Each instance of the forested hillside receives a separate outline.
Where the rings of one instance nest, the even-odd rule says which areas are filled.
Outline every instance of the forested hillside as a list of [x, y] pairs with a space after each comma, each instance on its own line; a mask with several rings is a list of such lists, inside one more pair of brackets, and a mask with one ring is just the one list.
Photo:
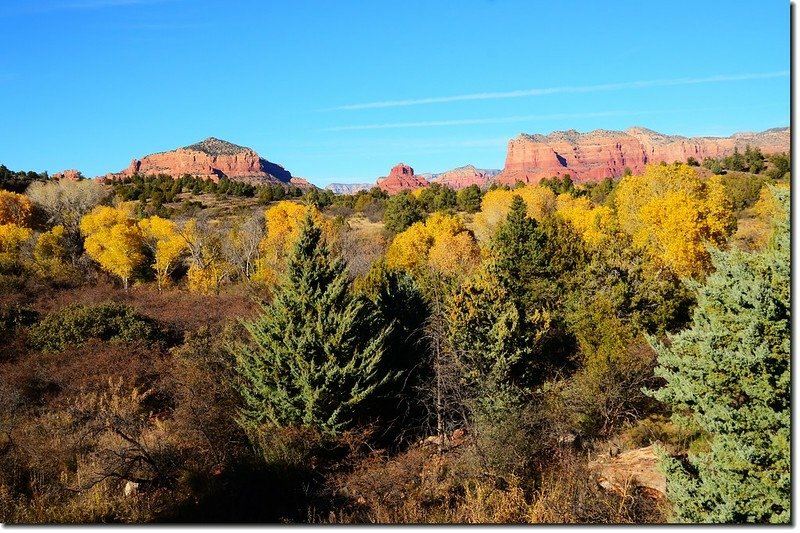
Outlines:
[[[110, 182], [51, 180], [45, 175], [0, 170], [0, 520], [7, 523], [256, 522], [369, 523], [613, 523], [722, 522], [790, 523], [790, 296], [789, 157], [748, 150], [725, 159], [649, 165], [640, 174], [575, 185], [569, 176], [545, 179], [535, 185], [450, 188], [439, 183], [390, 196], [377, 187], [348, 195], [290, 186], [137, 175]], [[627, 476], [626, 459], [648, 457], [647, 475]]]

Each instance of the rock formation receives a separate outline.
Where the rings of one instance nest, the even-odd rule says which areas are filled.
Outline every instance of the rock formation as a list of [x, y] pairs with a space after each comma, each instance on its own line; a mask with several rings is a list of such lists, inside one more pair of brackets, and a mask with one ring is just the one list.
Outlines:
[[488, 187], [491, 183], [493, 179], [500, 171], [491, 169], [477, 169], [472, 165], [468, 165], [441, 173], [429, 175], [428, 180], [433, 183], [439, 183], [456, 190], [465, 188], [471, 185], [476, 185], [482, 188]]
[[61, 180], [74, 181], [78, 181], [84, 178], [84, 177], [80, 171], [75, 169], [68, 169], [60, 172], [54, 173], [51, 177], [52, 179], [57, 181]]
[[641, 487], [647, 495], [655, 499], [663, 500], [666, 496], [666, 476], [659, 470], [659, 460], [654, 445], [624, 452], [617, 455], [606, 455], [597, 457], [589, 462], [588, 467], [598, 484], [605, 489], [621, 495], [630, 494], [633, 486]]
[[[177, 178], [186, 174], [203, 179], [211, 179], [215, 182], [224, 177], [236, 181], [242, 181], [253, 184], [275, 183], [280, 184], [288, 184], [292, 179], [291, 174], [282, 167], [261, 157], [252, 149], [237, 145], [211, 137], [200, 142], [170, 151], [152, 154], [139, 159], [132, 160], [128, 168], [118, 173], [106, 177], [111, 179], [129, 177], [136, 173], [146, 175], [166, 174]], [[302, 187], [309, 182], [302, 180]]]
[[569, 174], [575, 182], [598, 181], [606, 177], [622, 177], [626, 166], [635, 174], [643, 171], [647, 163], [685, 161], [691, 156], [699, 162], [708, 157], [717, 158], [730, 156], [736, 147], [743, 152], [747, 145], [760, 148], [764, 154], [789, 151], [790, 128], [777, 128], [758, 133], [737, 133], [730, 137], [688, 137], [664, 135], [644, 128], [634, 127], [624, 132], [618, 131], [597, 130], [587, 133], [580, 133], [575, 130], [559, 131], [546, 135], [535, 135], [521, 134], [509, 142], [504, 170], [495, 178], [498, 183], [512, 185], [519, 181], [536, 184], [542, 178]]
[[306, 179], [301, 177], [296, 177], [294, 176], [290, 178], [289, 183], [294, 186], [304, 190], [317, 188], [317, 187]]
[[399, 164], [392, 168], [388, 176], [379, 178], [376, 183], [378, 187], [390, 194], [395, 194], [404, 190], [413, 190], [422, 187], [426, 187], [430, 184], [422, 177], [414, 174], [413, 168], [400, 162]]

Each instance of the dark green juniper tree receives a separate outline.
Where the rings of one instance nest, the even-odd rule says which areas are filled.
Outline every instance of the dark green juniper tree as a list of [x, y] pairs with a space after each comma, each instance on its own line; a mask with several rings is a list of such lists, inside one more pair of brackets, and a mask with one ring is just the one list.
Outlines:
[[716, 270], [699, 290], [698, 302], [690, 328], [670, 338], [670, 347], [653, 342], [660, 366], [655, 373], [666, 380], [666, 385], [654, 393], [655, 397], [671, 405], [678, 421], [702, 430], [710, 440], [709, 450], [689, 455], [687, 466], [666, 458], [668, 496], [674, 505], [675, 520], [683, 522], [739, 523], [789, 523], [791, 502], [790, 439], [790, 248], [788, 215], [789, 192], [773, 189], [785, 210], [783, 218], [777, 221], [771, 245], [760, 253], [714, 252], [713, 259]]
[[266, 423], [278, 426], [306, 425], [334, 435], [351, 426], [357, 420], [365, 401], [395, 376], [383, 370], [384, 345], [391, 328], [380, 328], [377, 313], [366, 298], [351, 295], [344, 261], [332, 257], [319, 227], [307, 216], [289, 262], [287, 274], [270, 304], [263, 306], [263, 313], [255, 321], [245, 324], [254, 342], [232, 346], [241, 382], [239, 389], [246, 403], [240, 414], [240, 423], [245, 427], [256, 428]]
[[465, 391], [477, 398], [481, 405], [507, 406], [518, 403], [532, 385], [541, 380], [541, 367], [539, 359], [543, 339], [551, 328], [551, 315], [541, 300], [543, 284], [547, 281], [540, 278], [544, 263], [543, 240], [535, 220], [528, 218], [526, 204], [519, 196], [514, 196], [508, 216], [498, 229], [491, 242], [492, 258], [456, 291], [447, 305], [448, 333], [450, 343], [462, 368]]

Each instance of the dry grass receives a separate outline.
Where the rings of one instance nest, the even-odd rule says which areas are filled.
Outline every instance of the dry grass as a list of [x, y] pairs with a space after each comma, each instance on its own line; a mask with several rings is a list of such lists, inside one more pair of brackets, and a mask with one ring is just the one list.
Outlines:
[[127, 304], [133, 307], [140, 313], [179, 330], [195, 330], [201, 326], [221, 323], [241, 318], [253, 317], [258, 312], [258, 306], [244, 286], [234, 286], [219, 295], [203, 295], [176, 288], [160, 292], [151, 284], [135, 285], [126, 292], [115, 286], [107, 276], [101, 275], [97, 283], [69, 289], [48, 291], [37, 294], [27, 305], [43, 315], [71, 304], [94, 304], [111, 301]]
[[763, 247], [768, 241], [771, 230], [770, 222], [757, 215], [754, 208], [743, 209], [737, 220], [737, 230], [730, 238], [729, 242], [731, 248], [747, 251], [754, 251]]
[[379, 235], [383, 233], [385, 228], [383, 222], [372, 222], [360, 213], [348, 218], [347, 221], [352, 231], [358, 233], [364, 233], [370, 235]]
[[[211, 220], [222, 223], [240, 216], [243, 214], [248, 215], [264, 210], [267, 206], [259, 204], [258, 199], [254, 197], [253, 198], [229, 196], [222, 195], [218, 198], [216, 194], [206, 193], [196, 195], [189, 193], [182, 193], [176, 196], [180, 201], [171, 203], [163, 204], [166, 206], [181, 211], [184, 202], [192, 201], [201, 202], [204, 208], [191, 215], [195, 217], [207, 217]], [[182, 218], [179, 214], [178, 218]]]
[[352, 473], [336, 480], [336, 495], [348, 502], [322, 520], [331, 523], [407, 523], [524, 524], [551, 524], [662, 523], [665, 516], [658, 503], [632, 485], [621, 495], [606, 492], [594, 482], [586, 466], [586, 461], [570, 452], [554, 456], [550, 465], [540, 473], [538, 481], [510, 476], [503, 478], [482, 470], [471, 448], [467, 447], [441, 455], [430, 448], [415, 447], [393, 458], [374, 456], [362, 462]]

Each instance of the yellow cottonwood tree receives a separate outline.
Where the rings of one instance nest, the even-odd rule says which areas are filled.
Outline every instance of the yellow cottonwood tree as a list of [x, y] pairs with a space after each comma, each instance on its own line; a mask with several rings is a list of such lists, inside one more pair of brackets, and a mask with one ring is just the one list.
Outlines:
[[480, 263], [480, 250], [472, 234], [466, 230], [454, 235], [444, 234], [436, 237], [429, 251], [428, 258], [430, 264], [449, 276], [455, 276], [468, 273]]
[[85, 236], [84, 247], [88, 255], [100, 265], [102, 269], [115, 275], [122, 279], [125, 290], [127, 290], [130, 278], [135, 268], [143, 262], [144, 256], [141, 249], [143, 245], [141, 230], [131, 216], [131, 210], [129, 206], [121, 205], [117, 207], [98, 206], [82, 218], [80, 226], [81, 232]]
[[555, 212], [556, 206], [556, 197], [552, 190], [535, 185], [511, 190], [497, 189], [489, 191], [484, 195], [481, 204], [481, 210], [475, 216], [475, 234], [480, 242], [487, 242], [494, 233], [499, 224], [505, 220], [510, 210], [514, 196], [520, 196], [526, 203], [528, 217], [539, 220]]
[[169, 277], [187, 248], [187, 243], [183, 236], [177, 231], [175, 224], [171, 221], [155, 215], [139, 221], [138, 225], [141, 231], [144, 245], [153, 253], [154, 261], [152, 267], [156, 274], [157, 287], [160, 292], [164, 284], [169, 281]]
[[480, 251], [476, 241], [458, 217], [442, 213], [434, 213], [427, 218], [425, 222], [417, 222], [396, 236], [386, 253], [386, 262], [388, 267], [412, 270], [420, 265], [428, 264], [451, 276], [467, 273], [480, 262]]
[[632, 236], [634, 245], [642, 247], [661, 259], [680, 276], [703, 276], [711, 269], [711, 259], [705, 245], [722, 246], [736, 228], [736, 220], [729, 200], [719, 177], [715, 176], [703, 181], [689, 165], [648, 165], [642, 176], [627, 176], [621, 180], [617, 187], [615, 200], [620, 227]]
[[332, 238], [333, 232], [332, 226], [314, 205], [305, 205], [290, 201], [282, 201], [265, 210], [265, 218], [266, 234], [259, 244], [261, 258], [257, 259], [256, 273], [252, 276], [254, 280], [269, 284], [274, 284], [285, 270], [286, 259], [299, 238], [301, 226], [306, 214], [310, 213], [316, 224], [321, 227], [326, 238]]
[[191, 219], [183, 225], [179, 232], [186, 245], [189, 268], [187, 274], [187, 284], [190, 291], [206, 294], [213, 292], [219, 293], [222, 283], [233, 272], [233, 266], [226, 260], [223, 248], [222, 236], [217, 229], [203, 221]]
[[588, 197], [574, 197], [567, 193], [558, 195], [556, 211], [561, 217], [571, 224], [589, 246], [595, 247], [601, 244], [615, 232], [616, 218], [612, 209], [606, 206], [596, 206]]
[[12, 223], [0, 224], [0, 269], [8, 269], [13, 268], [19, 264], [21, 248], [26, 241], [32, 237], [32, 230]]
[[67, 249], [67, 233], [64, 225], [56, 225], [48, 231], [40, 234], [33, 248], [33, 260], [34, 266], [39, 275], [57, 280], [62, 280], [66, 277], [75, 274], [74, 270], [68, 262], [69, 256]]
[[32, 212], [32, 202], [24, 195], [4, 190], [0, 190], [0, 224], [14, 224], [20, 226], [27, 226]]
[[416, 222], [404, 231], [395, 236], [386, 253], [386, 262], [389, 267], [410, 270], [422, 264], [426, 261], [428, 252], [433, 244], [433, 239], [423, 222]]

